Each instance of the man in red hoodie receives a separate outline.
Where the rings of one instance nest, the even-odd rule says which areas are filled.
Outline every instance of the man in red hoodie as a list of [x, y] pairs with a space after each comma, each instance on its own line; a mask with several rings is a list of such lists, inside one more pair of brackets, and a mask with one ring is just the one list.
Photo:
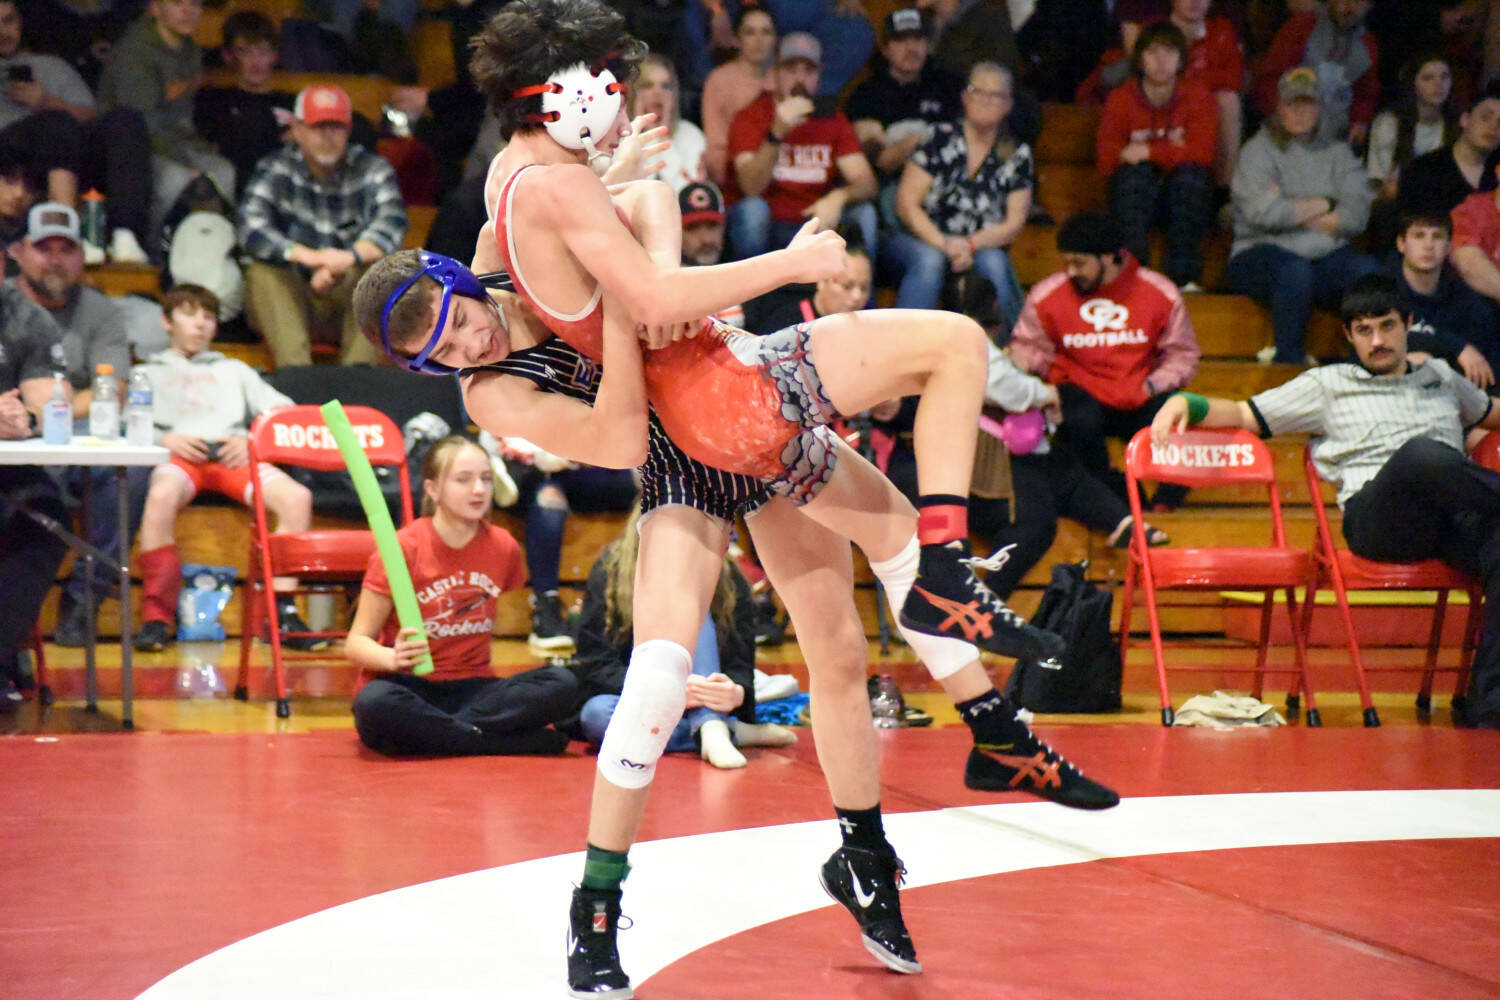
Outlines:
[[[1200, 352], [1193, 327], [1177, 287], [1163, 275], [1141, 266], [1127, 249], [1117, 225], [1106, 215], [1086, 212], [1071, 219], [1060, 228], [1057, 241], [1065, 269], [1038, 282], [1030, 291], [1010, 341], [1011, 358], [1019, 368], [1044, 378], [1058, 387], [1063, 419], [1057, 436], [1093, 472], [1124, 494], [1124, 475], [1110, 467], [1106, 440], [1110, 437], [1126, 440], [1147, 425], [1173, 392], [1185, 386], [1196, 374]], [[1186, 491], [1176, 486], [1161, 486], [1153, 499], [1153, 506], [1171, 510], [1181, 503]]]
[[1126, 246], [1138, 260], [1147, 260], [1149, 230], [1155, 221], [1162, 220], [1168, 241], [1164, 271], [1171, 280], [1181, 286], [1196, 285], [1203, 272], [1202, 240], [1213, 210], [1214, 181], [1212, 175], [1217, 147], [1218, 111], [1214, 98], [1201, 84], [1180, 78], [1188, 58], [1188, 43], [1181, 29], [1168, 20], [1149, 24], [1139, 35], [1132, 58], [1133, 78], [1110, 93], [1102, 111], [1097, 144], [1097, 170], [1108, 182], [1110, 212], [1122, 229]]

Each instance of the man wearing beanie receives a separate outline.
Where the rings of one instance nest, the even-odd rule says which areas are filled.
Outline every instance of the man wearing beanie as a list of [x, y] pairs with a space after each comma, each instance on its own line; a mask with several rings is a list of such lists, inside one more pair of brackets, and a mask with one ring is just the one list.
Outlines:
[[[1178, 288], [1167, 278], [1142, 266], [1126, 249], [1119, 229], [1106, 214], [1088, 213], [1073, 217], [1060, 228], [1057, 241], [1065, 269], [1037, 283], [1028, 295], [1009, 345], [1016, 366], [1057, 385], [1064, 417], [1057, 437], [1078, 456], [1086, 468], [1124, 494], [1124, 474], [1110, 468], [1106, 441], [1110, 436], [1125, 441], [1150, 422], [1172, 392], [1184, 387], [1196, 374], [1201, 350]], [[1153, 504], [1168, 509], [1178, 506], [1186, 492], [1179, 487], [1161, 486]]]

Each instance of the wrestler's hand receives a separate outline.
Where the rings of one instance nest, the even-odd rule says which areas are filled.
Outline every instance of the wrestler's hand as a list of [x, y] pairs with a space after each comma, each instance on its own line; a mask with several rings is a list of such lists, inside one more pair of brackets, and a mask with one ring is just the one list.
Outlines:
[[686, 708], [706, 707], [714, 711], [726, 713], [738, 708], [744, 702], [745, 692], [743, 688], [722, 673], [715, 673], [706, 677], [698, 675], [689, 675], [686, 684]]
[[819, 231], [819, 221], [815, 218], [806, 222], [789, 243], [786, 251], [797, 255], [803, 274], [802, 280], [811, 282], [838, 277], [843, 274], [846, 263], [845, 242], [834, 230]]
[[621, 138], [612, 155], [610, 164], [600, 179], [608, 186], [642, 179], [652, 176], [665, 167], [663, 155], [672, 145], [667, 128], [663, 125], [656, 125], [657, 115], [648, 112], [632, 120], [629, 134]]
[[700, 324], [691, 321], [659, 325], [638, 325], [638, 336], [648, 349], [656, 349], [667, 346], [675, 341], [695, 338], [700, 328]]

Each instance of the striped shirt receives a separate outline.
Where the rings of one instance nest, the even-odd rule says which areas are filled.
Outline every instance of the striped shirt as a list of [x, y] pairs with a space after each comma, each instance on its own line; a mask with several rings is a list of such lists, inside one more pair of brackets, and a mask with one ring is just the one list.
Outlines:
[[293, 243], [318, 249], [333, 248], [351, 251], [357, 241], [366, 240], [388, 254], [400, 248], [408, 226], [406, 212], [394, 170], [387, 161], [362, 146], [350, 145], [337, 172], [322, 181], [313, 177], [299, 148], [289, 144], [261, 159], [244, 192], [240, 205], [238, 239], [246, 254], [256, 260], [280, 263]]
[[1488, 395], [1435, 358], [1401, 375], [1376, 375], [1355, 363], [1337, 363], [1309, 370], [1278, 387], [1259, 393], [1248, 401], [1265, 436], [1302, 432], [1313, 436], [1312, 456], [1321, 478], [1337, 484], [1340, 507], [1377, 474], [1394, 452], [1409, 439], [1426, 436], [1463, 452], [1465, 431], [1485, 418], [1492, 406]]
[[[669, 437], [654, 412], [650, 413], [647, 459], [638, 471], [641, 479], [641, 508], [643, 515], [658, 507], [676, 504], [690, 507], [728, 522], [757, 510], [770, 499], [767, 486], [756, 478], [718, 470], [689, 458]], [[517, 350], [486, 369], [529, 380], [543, 391], [555, 392], [591, 404], [597, 396], [601, 373], [600, 366], [554, 335], [534, 347]]]

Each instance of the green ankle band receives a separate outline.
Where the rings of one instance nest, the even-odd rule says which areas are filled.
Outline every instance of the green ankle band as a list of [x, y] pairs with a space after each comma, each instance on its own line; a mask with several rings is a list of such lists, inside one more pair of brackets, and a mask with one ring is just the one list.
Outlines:
[[1194, 426], [1200, 423], [1209, 415], [1210, 403], [1207, 397], [1196, 393], [1183, 391], [1176, 394], [1186, 401], [1188, 423]]
[[589, 845], [586, 852], [585, 869], [582, 884], [584, 888], [599, 890], [610, 890], [617, 889], [628, 875], [630, 868], [626, 853], [609, 851]]

